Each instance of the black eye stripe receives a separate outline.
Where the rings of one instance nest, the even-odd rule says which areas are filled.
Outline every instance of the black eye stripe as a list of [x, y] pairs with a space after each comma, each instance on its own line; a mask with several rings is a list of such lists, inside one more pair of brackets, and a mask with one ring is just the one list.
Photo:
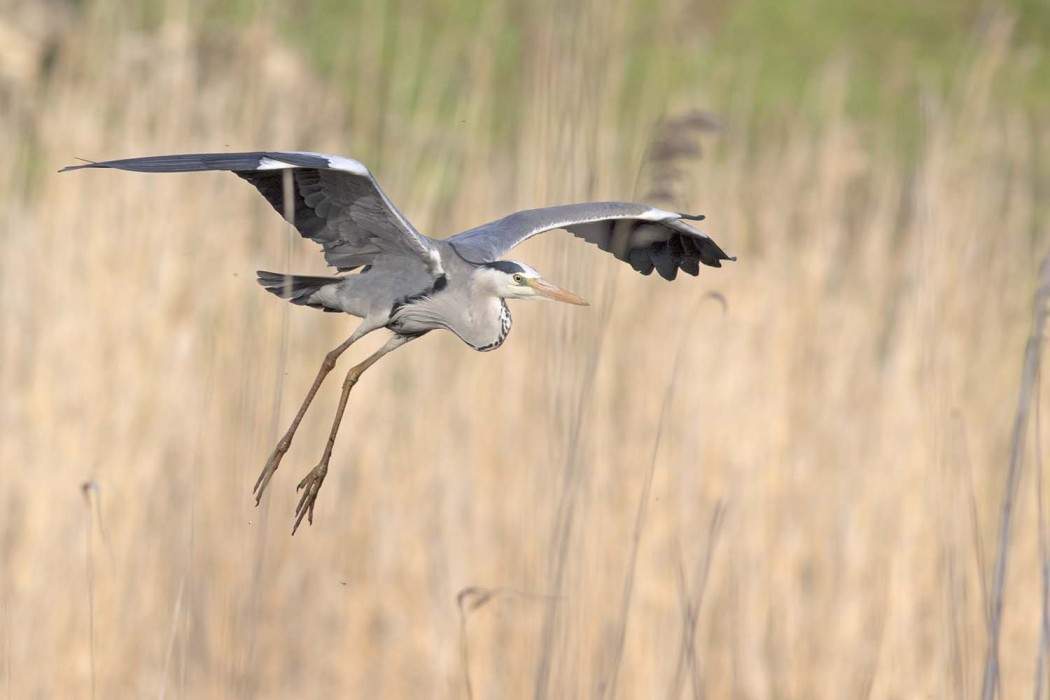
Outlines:
[[519, 264], [512, 261], [493, 261], [495, 262], [485, 263], [483, 266], [498, 270], [508, 274], [512, 274], [516, 273], [520, 274], [525, 272], [524, 268]]

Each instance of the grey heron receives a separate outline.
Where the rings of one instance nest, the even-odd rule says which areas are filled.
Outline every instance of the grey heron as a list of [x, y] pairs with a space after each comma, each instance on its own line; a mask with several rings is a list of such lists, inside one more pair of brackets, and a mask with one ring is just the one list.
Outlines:
[[436, 328], [450, 331], [477, 351], [491, 351], [503, 345], [512, 325], [507, 299], [547, 299], [585, 306], [586, 301], [542, 278], [536, 270], [522, 262], [501, 259], [511, 248], [540, 233], [562, 228], [626, 262], [645, 276], [656, 270], [664, 279], [674, 280], [679, 270], [697, 276], [700, 264], [719, 268], [722, 260], [733, 260], [710, 237], [683, 221], [704, 219], [629, 202], [598, 202], [563, 205], [517, 212], [442, 240], [423, 235], [393, 206], [368, 169], [357, 160], [318, 153], [284, 151], [168, 155], [85, 163], [62, 169], [105, 168], [147, 173], [229, 171], [254, 185], [279, 214], [288, 215], [299, 234], [320, 244], [327, 263], [345, 276], [301, 276], [258, 271], [258, 281], [266, 290], [294, 304], [353, 315], [363, 320], [347, 339], [328, 353], [292, 422], [271, 453], [252, 491], [258, 505], [321, 384], [347, 349], [366, 334], [385, 327], [394, 334], [380, 349], [347, 372], [329, 436], [319, 463], [297, 484], [302, 493], [295, 512], [293, 536], [305, 516], [311, 524], [317, 495], [324, 480], [349, 393], [364, 371], [385, 355]]

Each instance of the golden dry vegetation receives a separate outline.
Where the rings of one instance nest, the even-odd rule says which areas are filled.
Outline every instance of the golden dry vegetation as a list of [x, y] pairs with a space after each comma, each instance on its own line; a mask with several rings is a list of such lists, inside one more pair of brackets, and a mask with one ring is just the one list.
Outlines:
[[[922, 122], [919, 151], [902, 155], [891, 125], [851, 115], [845, 106], [850, 67], [832, 62], [799, 99], [816, 118], [784, 113], [777, 128], [753, 128], [746, 66], [732, 101], [711, 105], [703, 76], [663, 82], [658, 58], [640, 82], [618, 48], [633, 37], [625, 15], [596, 4], [519, 16], [511, 2], [489, 5], [476, 38], [445, 37], [418, 54], [427, 25], [407, 12], [398, 19], [404, 51], [384, 59], [375, 35], [358, 26], [340, 69], [322, 74], [278, 33], [265, 9], [243, 26], [204, 30], [181, 2], [166, 2], [154, 27], [135, 27], [112, 0], [95, 0], [62, 17], [44, 57], [30, 36], [18, 61], [6, 63], [0, 130], [0, 694], [4, 697], [511, 697], [978, 698], [988, 642], [986, 615], [1011, 435], [1039, 260], [1049, 244], [1045, 172], [1048, 121], [995, 98], [1012, 25], [997, 21], [953, 75], [952, 88], [913, 105]], [[353, 320], [283, 305], [254, 284], [256, 268], [322, 273], [323, 260], [238, 179], [220, 174], [153, 176], [108, 172], [54, 173], [74, 160], [186, 151], [296, 148], [354, 155], [369, 163], [392, 198], [420, 229], [441, 236], [520, 208], [587, 199], [645, 198], [657, 168], [648, 158], [661, 116], [713, 110], [726, 127], [702, 136], [703, 157], [683, 157], [668, 205], [709, 215], [704, 227], [740, 262], [670, 284], [644, 277], [562, 233], [531, 242], [514, 254], [593, 302], [590, 309], [517, 304], [511, 340], [498, 353], [475, 354], [450, 335], [434, 334], [381, 362], [355, 390], [313, 526], [289, 538], [296, 482], [318, 459], [339, 388], [336, 378], [322, 391], [259, 509], [249, 496], [254, 479], [326, 352], [348, 334]], [[1034, 696], [1045, 586], [1041, 571], [1038, 441], [1047, 431], [1032, 430], [1011, 543], [1001, 639], [1001, 698]], [[499, 126], [493, 93], [501, 24], [531, 23], [518, 74], [517, 119]], [[450, 102], [440, 79], [451, 66], [466, 87]], [[654, 22], [669, 31], [685, 8], [670, 2]]]

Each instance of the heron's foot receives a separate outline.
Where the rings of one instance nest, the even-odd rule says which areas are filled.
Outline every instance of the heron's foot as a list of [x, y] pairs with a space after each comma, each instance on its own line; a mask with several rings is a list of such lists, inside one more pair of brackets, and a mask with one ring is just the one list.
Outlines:
[[293, 527], [292, 536], [296, 532], [304, 516], [308, 519], [308, 523], [312, 525], [314, 508], [317, 495], [328, 471], [327, 458], [307, 474], [297, 486], [297, 491], [304, 491], [295, 512], [295, 522]]
[[284, 455], [288, 450], [290, 446], [290, 440], [282, 438], [273, 451], [258, 478], [253, 489], [253, 495], [255, 496], [256, 506], [258, 506], [265, 491], [273, 475], [276, 471]]

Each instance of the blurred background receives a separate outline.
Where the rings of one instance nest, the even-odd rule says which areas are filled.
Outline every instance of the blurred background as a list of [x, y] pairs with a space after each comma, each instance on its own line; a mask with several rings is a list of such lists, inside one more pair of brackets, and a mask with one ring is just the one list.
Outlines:
[[[0, 597], [0, 697], [969, 698], [981, 696], [1003, 496], [1039, 262], [1050, 243], [1050, 9], [1044, 1], [723, 0], [272, 2], [164, 0], [0, 0]], [[257, 148], [315, 150], [352, 156], [369, 165], [392, 199], [421, 230], [439, 238], [518, 209], [592, 199], [630, 199], [709, 216], [702, 227], [740, 262], [671, 283], [644, 277], [564, 233], [529, 242], [513, 254], [592, 302], [590, 309], [518, 303], [510, 341], [496, 353], [476, 354], [449, 334], [435, 334], [382, 361], [354, 391], [313, 525], [290, 538], [296, 483], [318, 460], [338, 396], [338, 377], [322, 390], [259, 509], [250, 497], [253, 482], [327, 352], [350, 333], [354, 319], [288, 306], [258, 289], [255, 269], [325, 273], [316, 246], [300, 240], [246, 183], [226, 174], [152, 176], [101, 171], [55, 174], [76, 159]], [[1025, 443], [1003, 592], [1000, 698], [1047, 697], [1047, 522], [1038, 399]], [[344, 368], [382, 342], [376, 336], [344, 358]]]

